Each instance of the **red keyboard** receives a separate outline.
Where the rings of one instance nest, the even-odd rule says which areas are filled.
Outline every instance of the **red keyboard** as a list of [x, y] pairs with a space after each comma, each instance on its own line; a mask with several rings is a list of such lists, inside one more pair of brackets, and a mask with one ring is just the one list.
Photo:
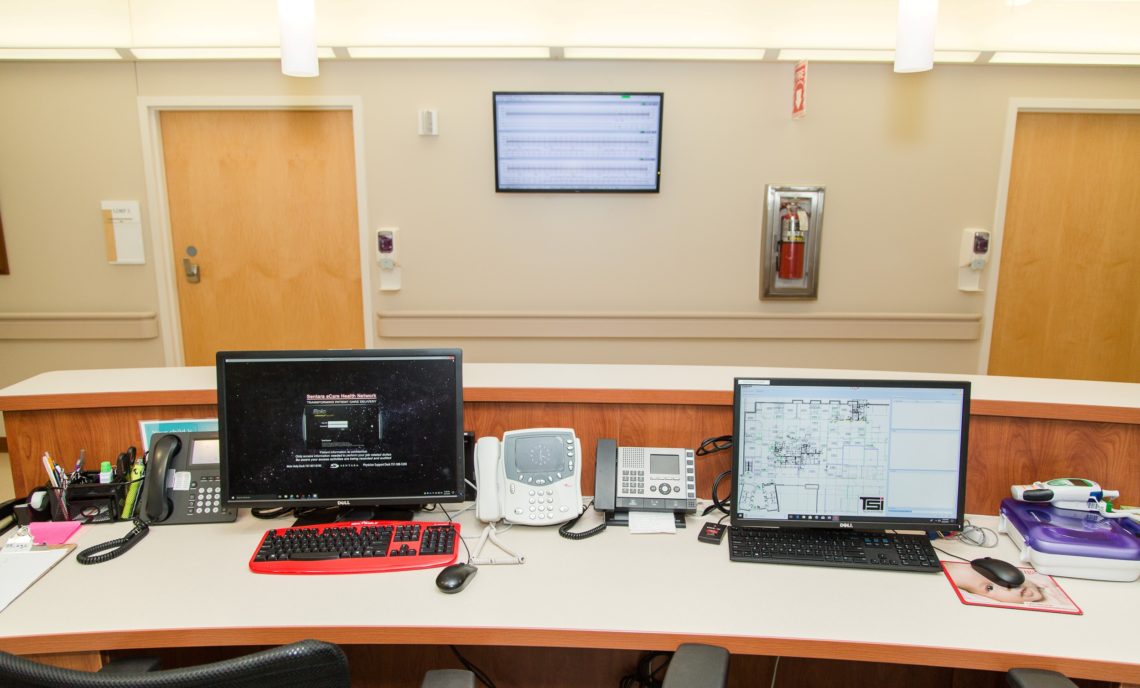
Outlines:
[[421, 569], [446, 566], [456, 561], [461, 525], [451, 522], [393, 521], [356, 521], [274, 529], [266, 532], [249, 562], [250, 570], [257, 573], [288, 574], [324, 574], [369, 573]]

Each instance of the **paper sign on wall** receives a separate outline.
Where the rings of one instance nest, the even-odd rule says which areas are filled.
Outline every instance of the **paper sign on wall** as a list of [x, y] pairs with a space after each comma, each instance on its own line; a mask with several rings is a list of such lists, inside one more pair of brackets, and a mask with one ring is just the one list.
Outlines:
[[108, 261], [113, 264], [145, 264], [140, 210], [138, 201], [101, 201], [104, 232]]
[[801, 61], [796, 64], [794, 72], [793, 101], [792, 119], [799, 119], [804, 117], [806, 112], [806, 81], [807, 61]]

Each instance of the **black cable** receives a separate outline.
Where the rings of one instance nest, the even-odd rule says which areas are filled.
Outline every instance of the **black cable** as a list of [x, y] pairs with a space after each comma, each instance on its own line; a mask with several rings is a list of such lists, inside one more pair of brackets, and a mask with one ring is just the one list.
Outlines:
[[[673, 652], [654, 651], [643, 654], [634, 673], [624, 676], [619, 683], [620, 688], [662, 688], [662, 679], [656, 676], [668, 666], [673, 656]], [[666, 658], [655, 670], [651, 664], [659, 658]]]
[[464, 667], [468, 670], [472, 672], [479, 681], [489, 688], [495, 688], [495, 685], [488, 675], [479, 668], [464, 657], [454, 645], [449, 645], [450, 649]]
[[733, 435], [724, 435], [705, 439], [694, 453], [698, 456], [704, 456], [733, 448]]
[[[467, 554], [467, 561], [471, 563], [472, 556], [469, 548], [466, 541], [463, 537], [459, 537], [460, 542], [462, 543], [465, 550]], [[449, 522], [454, 522], [452, 515], [444, 508], [442, 504], [438, 504], [439, 507], [447, 517]]]
[[261, 519], [273, 519], [296, 512], [297, 510], [291, 507], [269, 508], [258, 508], [256, 507], [251, 509], [251, 515], [256, 518]]
[[718, 489], [721, 482], [727, 477], [731, 477], [732, 473], [731, 469], [725, 471], [718, 475], [713, 484], [711, 492], [712, 499], [716, 507], [725, 514], [730, 513], [729, 507], [731, 506], [730, 500], [731, 496], [731, 486], [730, 489], [730, 495], [728, 499], [721, 500], [718, 496]]
[[149, 532], [149, 525], [140, 519], [133, 519], [134, 527], [123, 537], [89, 547], [76, 554], [77, 563], [87, 565], [102, 563], [109, 561], [125, 553], [145, 537]]
[[937, 551], [960, 560], [963, 561], [972, 561], [971, 559], [957, 555], [932, 545], [933, 549], [937, 550]]
[[[704, 439], [694, 454], [704, 456], [732, 449], [734, 445], [733, 435], [723, 435]], [[731, 470], [726, 470], [717, 476], [712, 487], [712, 498], [713, 504], [704, 509], [701, 516], [706, 516], [715, 509], [719, 510], [726, 515], [730, 514], [730, 499], [721, 500], [718, 496], [718, 488], [722, 480], [727, 476], [731, 475]]]
[[558, 532], [561, 537], [572, 540], [582, 540], [596, 535], [606, 530], [607, 525], [604, 521], [600, 524], [588, 530], [579, 532], [570, 532], [570, 530], [594, 503], [593, 498], [577, 516], [560, 526]]
[[721, 482], [727, 477], [731, 476], [731, 470], [726, 470], [718, 475], [713, 484], [711, 493], [713, 504], [704, 509], [701, 516], [706, 516], [714, 510], [719, 510], [726, 515], [730, 515], [731, 499], [720, 499], [718, 495], [718, 489]]

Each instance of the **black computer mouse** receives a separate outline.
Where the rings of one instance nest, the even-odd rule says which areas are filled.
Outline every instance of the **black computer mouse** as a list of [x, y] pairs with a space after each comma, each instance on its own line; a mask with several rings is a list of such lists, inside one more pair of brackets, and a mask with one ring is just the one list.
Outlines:
[[970, 562], [973, 569], [989, 580], [1005, 588], [1014, 588], [1020, 586], [1025, 580], [1024, 573], [1014, 565], [1002, 560], [986, 557], [973, 560]]
[[467, 563], [456, 563], [443, 568], [437, 576], [436, 581], [437, 586], [443, 593], [456, 593], [462, 591], [469, 583], [478, 571], [477, 567]]

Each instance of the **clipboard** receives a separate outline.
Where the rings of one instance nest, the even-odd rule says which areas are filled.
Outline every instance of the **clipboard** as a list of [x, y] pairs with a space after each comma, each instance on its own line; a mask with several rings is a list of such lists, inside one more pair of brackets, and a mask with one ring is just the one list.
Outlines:
[[0, 613], [25, 591], [77, 547], [72, 543], [51, 545], [35, 546], [28, 550], [11, 552], [0, 552]]

